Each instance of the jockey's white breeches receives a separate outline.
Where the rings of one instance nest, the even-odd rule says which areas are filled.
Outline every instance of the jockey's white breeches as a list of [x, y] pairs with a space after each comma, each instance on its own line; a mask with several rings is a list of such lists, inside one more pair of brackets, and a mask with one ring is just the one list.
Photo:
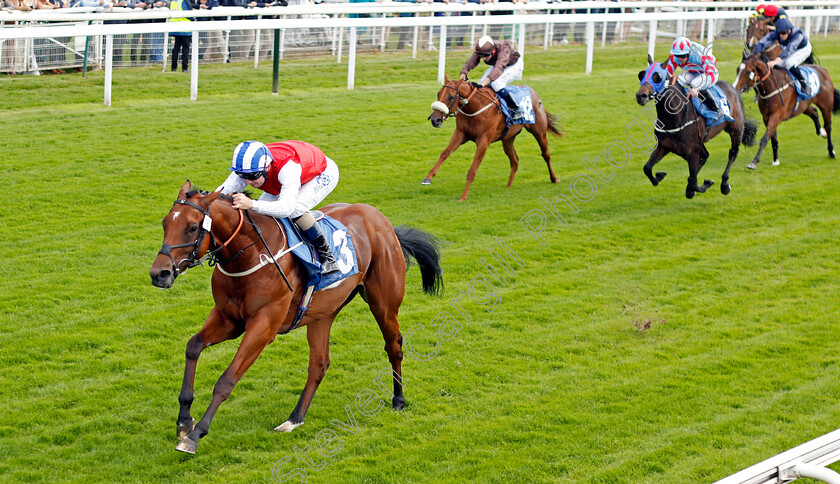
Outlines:
[[677, 83], [681, 85], [702, 90], [706, 89], [714, 84], [717, 80], [717, 72], [706, 74], [685, 71], [677, 76]]
[[802, 48], [795, 51], [789, 56], [785, 59], [779, 64], [788, 69], [792, 67], [797, 66], [806, 60], [807, 57], [811, 54], [812, 50], [812, 46], [810, 42], [808, 42], [805, 47]]
[[[524, 68], [524, 61], [521, 55], [515, 64], [507, 67], [499, 77], [490, 83], [491, 88], [495, 91], [498, 91], [503, 88], [513, 81], [522, 79], [522, 76]], [[483, 83], [495, 67], [490, 65], [481, 78], [479, 82]]]
[[294, 219], [311, 210], [327, 197], [337, 186], [339, 179], [339, 171], [336, 163], [328, 157], [326, 157], [327, 165], [323, 173], [301, 186], [294, 210], [290, 216], [290, 218]]

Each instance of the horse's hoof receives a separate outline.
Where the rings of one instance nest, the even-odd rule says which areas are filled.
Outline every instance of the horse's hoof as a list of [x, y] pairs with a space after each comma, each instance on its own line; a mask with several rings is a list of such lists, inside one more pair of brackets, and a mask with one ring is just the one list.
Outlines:
[[836, 159], [836, 155], [835, 151], [832, 150], [829, 155], [831, 159]]
[[687, 199], [692, 199], [695, 195], [695, 191], [689, 189], [688, 191], [687, 189], [685, 195]]
[[708, 188], [714, 185], [714, 181], [707, 179], [705, 179], [704, 181], [704, 185], [707, 189]]
[[421, 185], [430, 185], [431, 183], [431, 179], [429, 178], [424, 178], [421, 183]]
[[195, 455], [196, 453], [198, 442], [192, 440], [185, 436], [176, 447], [175, 450]]
[[287, 420], [287, 421], [276, 427], [273, 431], [282, 432], [291, 432], [296, 428], [304, 424], [304, 422], [297, 423], [293, 423]]
[[772, 166], [779, 166], [780, 164], [780, 163], [779, 159], [775, 159], [771, 165]]
[[666, 172], [657, 172], [656, 174], [656, 178], [659, 183], [662, 179], [664, 179], [667, 174]]
[[746, 166], [748, 169], [755, 170], [757, 169], [757, 165], [755, 161], [748, 163]]
[[401, 411], [404, 407], [406, 402], [404, 397], [394, 397], [392, 400], [392, 406], [393, 410], [397, 411]]
[[819, 135], [820, 136], [824, 138], [827, 138], [827, 133], [824, 128], [820, 128]]
[[177, 424], [177, 435], [178, 439], [182, 439], [186, 437], [193, 430], [195, 426], [195, 419], [193, 418], [189, 424]]
[[721, 184], [721, 192], [723, 195], [727, 195], [729, 194], [731, 190], [731, 186], [727, 183], [723, 184]]

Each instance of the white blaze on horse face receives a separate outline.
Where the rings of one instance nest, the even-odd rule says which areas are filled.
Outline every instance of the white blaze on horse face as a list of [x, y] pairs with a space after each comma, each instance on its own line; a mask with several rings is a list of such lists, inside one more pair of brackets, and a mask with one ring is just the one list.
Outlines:
[[172, 217], [173, 221], [180, 215], [180, 212], [174, 212]]

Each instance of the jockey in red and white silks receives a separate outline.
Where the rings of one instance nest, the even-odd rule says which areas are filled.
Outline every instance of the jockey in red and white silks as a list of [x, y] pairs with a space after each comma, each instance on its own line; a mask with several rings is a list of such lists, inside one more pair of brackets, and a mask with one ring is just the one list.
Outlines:
[[[670, 75], [674, 75], [677, 68], [684, 70], [676, 78], [676, 82], [688, 89], [689, 96], [697, 97], [699, 93], [714, 85], [720, 76], [716, 64], [716, 59], [704, 45], [691, 41], [684, 37], [679, 37], [674, 42], [670, 51], [670, 56], [664, 67]], [[718, 111], [710, 95], [704, 94], [704, 104], [712, 110]]]

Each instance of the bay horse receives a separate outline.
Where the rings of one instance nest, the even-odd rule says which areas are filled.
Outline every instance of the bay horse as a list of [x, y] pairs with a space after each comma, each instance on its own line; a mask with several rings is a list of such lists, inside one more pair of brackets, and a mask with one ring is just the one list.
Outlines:
[[731, 192], [731, 186], [728, 182], [730, 169], [738, 154], [741, 143], [752, 147], [757, 127], [753, 121], [746, 119], [742, 98], [728, 83], [720, 79], [715, 85], [721, 89], [728, 100], [733, 121], [728, 121], [707, 129], [705, 117], [699, 115], [681, 87], [673, 83], [673, 77], [667, 73], [662, 64], [653, 62], [652, 56], [648, 55], [648, 68], [639, 73], [640, 87], [636, 94], [637, 103], [643, 106], [651, 99], [656, 101], [657, 120], [654, 128], [657, 144], [644, 168], [644, 172], [654, 186], [658, 185], [666, 175], [666, 172], [657, 172], [654, 177], [653, 168], [667, 153], [673, 153], [683, 158], [688, 162], [689, 174], [685, 195], [691, 200], [697, 192], [703, 193], [715, 183], [707, 178], [702, 185], [697, 185], [697, 176], [709, 155], [704, 143], [725, 130], [729, 135], [731, 143], [728, 162], [722, 176], [720, 190], [725, 196]]
[[[775, 28], [772, 24], [773, 19], [756, 17], [751, 19], [746, 31], [745, 42], [746, 50], [751, 52], [758, 41]], [[778, 42], [774, 42], [766, 47], [762, 53], [770, 60], [777, 58], [782, 50], [781, 46]], [[803, 63], [807, 64], [814, 64], [814, 55], [812, 51]]]
[[[307, 274], [286, 250], [287, 238], [279, 223], [270, 217], [234, 209], [231, 198], [218, 192], [207, 194], [193, 189], [189, 180], [180, 189], [177, 200], [163, 220], [164, 236], [163, 245], [150, 269], [152, 284], [161, 288], [170, 288], [178, 275], [209, 257], [216, 262], [212, 278], [212, 291], [215, 304], [200, 330], [187, 342], [185, 370], [179, 399], [180, 410], [177, 422], [178, 450], [194, 454], [200, 438], [207, 434], [212, 420], [221, 403], [226, 400], [239, 380], [275, 336], [291, 329], [306, 287]], [[374, 207], [363, 204], [333, 204], [322, 208], [323, 212], [340, 221], [346, 226], [357, 253], [358, 273], [315, 293], [299, 325], [306, 326], [310, 352], [307, 381], [297, 404], [287, 420], [274, 430], [289, 432], [302, 424], [315, 392], [329, 365], [329, 335], [331, 326], [338, 312], [358, 294], [366, 301], [379, 326], [393, 373], [394, 391], [391, 404], [394, 410], [401, 410], [405, 404], [401, 368], [403, 339], [397, 317], [404, 296], [407, 262], [413, 258], [420, 268], [422, 288], [427, 294], [439, 294], [442, 289], [440, 254], [436, 240], [426, 232], [402, 226], [394, 228], [388, 219]], [[233, 360], [214, 386], [212, 401], [197, 425], [190, 413], [197, 360], [203, 348], [244, 335]]]
[[446, 75], [444, 85], [438, 92], [437, 101], [431, 104], [433, 111], [429, 118], [433, 127], [438, 128], [451, 116], [456, 116], [456, 127], [448, 146], [444, 149], [436, 163], [421, 183], [428, 186], [444, 161], [459, 147], [468, 141], [473, 141], [476, 145], [476, 151], [473, 162], [467, 174], [467, 182], [460, 200], [465, 202], [471, 184], [490, 144], [501, 139], [505, 153], [509, 158], [511, 169], [507, 187], [511, 186], [519, 164], [519, 158], [514, 148], [514, 139], [521, 131], [523, 127], [534, 136], [540, 147], [542, 155], [547, 165], [551, 182], [555, 184], [559, 181], [553, 172], [549, 151], [547, 133], [551, 133], [557, 137], [562, 137], [562, 133], [557, 129], [555, 116], [546, 111], [538, 94], [529, 87], [536, 119], [534, 124], [524, 125], [518, 123], [506, 128], [506, 120], [495, 92], [489, 87], [477, 88], [467, 80], [454, 79], [450, 81]]
[[[751, 169], [756, 169], [762, 152], [769, 138], [773, 149], [773, 167], [779, 165], [777, 128], [780, 123], [804, 112], [814, 122], [816, 134], [827, 139], [827, 147], [830, 159], [836, 158], [831, 138], [831, 122], [832, 112], [836, 113], [840, 112], [840, 92], [835, 88], [829, 75], [823, 67], [812, 65], [800, 67], [811, 67], [817, 71], [820, 82], [820, 91], [815, 97], [798, 103], [794, 80], [786, 69], [769, 69], [767, 65], [768, 58], [759, 54], [748, 55], [744, 52], [734, 87], [743, 93], [752, 88], [757, 88], [759, 109], [762, 115], [766, 130], [760, 142], [755, 158], [746, 166]], [[824, 129], [821, 127], [817, 107], [823, 116]]]

